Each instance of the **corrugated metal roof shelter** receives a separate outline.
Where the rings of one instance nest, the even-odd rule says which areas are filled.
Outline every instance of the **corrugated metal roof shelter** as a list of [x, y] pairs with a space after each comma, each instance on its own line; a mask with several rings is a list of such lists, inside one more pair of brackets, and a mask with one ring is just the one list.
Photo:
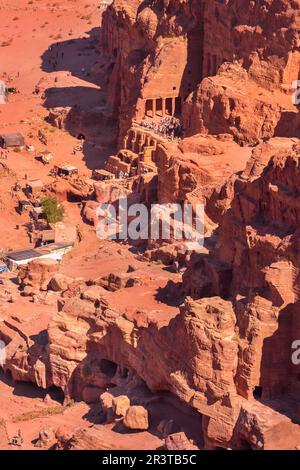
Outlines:
[[37, 258], [41, 256], [41, 254], [38, 250], [32, 249], [29, 249], [20, 251], [16, 252], [13, 252], [8, 254], [7, 257], [15, 261], [22, 261], [24, 260]]
[[8, 134], [0, 134], [0, 146], [4, 148], [15, 147], [20, 147], [25, 146], [25, 141], [23, 135], [20, 133], [12, 133]]
[[14, 252], [8, 253], [4, 259], [5, 264], [7, 265], [10, 271], [13, 271], [19, 267], [19, 266], [26, 265], [31, 261], [38, 258], [49, 258], [57, 261], [61, 261], [62, 257], [72, 249], [73, 244], [63, 243], [52, 243], [47, 245], [40, 247], [36, 249], [30, 249]]

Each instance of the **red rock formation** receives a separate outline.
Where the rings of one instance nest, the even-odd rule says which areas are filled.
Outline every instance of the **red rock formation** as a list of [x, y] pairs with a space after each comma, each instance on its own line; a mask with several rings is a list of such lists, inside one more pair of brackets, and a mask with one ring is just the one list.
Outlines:
[[[287, 147], [282, 149], [269, 145], [264, 145], [256, 149], [246, 171], [235, 183], [235, 194], [231, 206], [220, 225], [220, 235], [215, 252], [214, 257], [195, 257], [183, 280], [188, 293], [197, 298], [203, 295], [219, 295], [236, 299], [235, 309], [239, 347], [239, 359], [236, 377], [237, 392], [249, 399], [256, 393], [265, 398], [272, 399], [288, 393], [290, 397], [296, 397], [299, 389], [297, 381], [297, 366], [293, 365], [291, 358], [291, 346], [298, 334], [297, 308], [298, 304], [298, 278], [299, 262], [297, 253], [298, 227], [298, 191], [299, 143], [293, 147], [287, 142]], [[291, 406], [291, 415], [297, 411], [295, 401]], [[223, 289], [225, 276], [225, 285], [230, 286], [230, 292]], [[215, 257], [222, 264], [216, 265]]]
[[[143, 175], [133, 183], [98, 183], [93, 187], [65, 182], [51, 188], [62, 198], [72, 197], [87, 198], [93, 194], [95, 200], [87, 202], [83, 213], [87, 220], [96, 224], [96, 206], [102, 203], [114, 203], [123, 195], [147, 201], [205, 203], [208, 220], [206, 252], [186, 256], [181, 247], [171, 243], [145, 255], [151, 260], [188, 264], [180, 286], [173, 286], [185, 299], [177, 313], [121, 308], [115, 298], [120, 292], [136, 283], [142, 284], [138, 275], [113, 273], [88, 283], [63, 278], [43, 263], [32, 263], [19, 277], [26, 291], [31, 293], [51, 287], [60, 292], [58, 307], [47, 328], [35, 336], [25, 333], [15, 319], [1, 321], [0, 337], [7, 345], [7, 368], [15, 380], [31, 381], [44, 388], [55, 386], [63, 390], [65, 397], [100, 404], [102, 414], [107, 423], [120, 420], [127, 429], [146, 430], [152, 421], [151, 401], [167, 395], [192, 410], [197, 441], [194, 445], [182, 431], [166, 436], [166, 449], [224, 448], [255, 449], [295, 447], [300, 435], [298, 423], [299, 369], [291, 360], [292, 344], [299, 336], [299, 217], [300, 143], [293, 137], [298, 125], [299, 114], [288, 96], [290, 83], [299, 76], [299, 0], [225, 1], [154, 0], [150, 2], [115, 0], [103, 16], [102, 47], [110, 64], [109, 102], [113, 116], [119, 122], [119, 144], [131, 144], [144, 159], [148, 155], [157, 168], [157, 174]], [[136, 124], [145, 116], [158, 121], [164, 114], [177, 115], [185, 127], [186, 137], [172, 142], [141, 130]], [[58, 448], [117, 448], [115, 444], [103, 440], [94, 429], [72, 432], [62, 429], [57, 434]], [[50, 115], [60, 127], [66, 118], [57, 110]], [[291, 138], [265, 141], [280, 134]], [[286, 125], [288, 116], [294, 118], [291, 126]], [[147, 391], [135, 392], [142, 384]]]
[[125, 417], [123, 422], [126, 428], [132, 430], [147, 430], [149, 426], [148, 417], [148, 413], [146, 409], [144, 407], [140, 406], [131, 406], [127, 409]]
[[31, 295], [37, 293], [41, 290], [43, 291], [47, 291], [50, 282], [54, 274], [58, 271], [59, 267], [58, 263], [54, 260], [48, 259], [39, 259], [31, 261], [28, 265], [23, 267], [20, 271], [18, 276], [21, 287], [26, 295]]
[[85, 199], [92, 194], [93, 188], [86, 180], [79, 178], [76, 179], [62, 180], [57, 181], [49, 186], [48, 190], [54, 194], [57, 198], [59, 202], [61, 202], [69, 200], [73, 201]]
[[195, 445], [188, 439], [184, 433], [178, 432], [180, 433], [175, 433], [170, 435], [166, 438], [165, 445], [166, 449], [169, 450], [173, 451], [184, 450], [199, 450], [199, 448]]
[[[286, 110], [292, 110], [292, 101], [280, 111], [277, 103], [284, 100], [283, 92], [290, 90], [292, 82], [299, 77], [299, 1], [293, 2], [277, 0], [256, 2], [231, 0], [221, 3], [213, 0], [169, 1], [161, 2], [157, 0], [148, 5], [134, 0], [126, 4], [122, 1], [115, 1], [103, 15], [102, 50], [110, 57], [112, 72], [110, 103], [120, 124], [120, 142], [134, 120], [139, 121], [145, 114], [151, 116], [167, 113], [180, 115], [182, 106], [187, 101], [183, 118], [187, 133], [199, 133], [205, 128], [213, 132], [222, 133], [230, 131], [240, 142], [251, 142], [255, 139], [274, 135], [274, 128]], [[223, 62], [238, 62], [245, 70], [244, 74], [239, 73], [247, 87], [253, 88], [253, 92], [240, 88], [240, 93], [234, 89], [236, 83], [229, 72], [227, 90], [222, 90], [216, 81], [205, 81], [200, 85], [203, 78], [214, 76]], [[247, 121], [247, 109], [257, 108], [257, 124]], [[278, 97], [272, 102], [272, 97], [259, 96], [263, 91], [278, 90]], [[216, 119], [216, 113], [221, 113], [221, 119]], [[241, 113], [246, 107], [246, 117]], [[193, 99], [187, 97], [194, 93]]]
[[262, 139], [270, 138], [277, 134], [277, 129], [284, 113], [292, 108], [291, 96], [283, 95], [274, 100], [274, 94], [257, 85], [240, 65], [226, 63], [220, 68], [217, 76], [204, 79], [198, 89], [196, 94], [185, 107], [184, 115], [188, 134], [194, 134], [198, 132], [213, 134], [231, 133], [236, 141], [242, 144], [255, 144]]

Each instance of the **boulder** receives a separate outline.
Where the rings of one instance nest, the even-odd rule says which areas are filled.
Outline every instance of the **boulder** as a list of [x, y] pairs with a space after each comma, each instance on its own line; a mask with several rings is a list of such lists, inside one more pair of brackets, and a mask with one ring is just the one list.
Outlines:
[[28, 263], [28, 265], [21, 268], [18, 275], [18, 279], [21, 287], [26, 295], [32, 295], [37, 293], [40, 291], [47, 291], [49, 283], [53, 276], [57, 273], [59, 269], [59, 265], [57, 261], [50, 259], [37, 259], [32, 261]]
[[39, 432], [39, 437], [36, 443], [35, 442], [35, 447], [48, 447], [54, 439], [55, 437], [55, 433], [53, 428], [43, 427]]
[[100, 300], [107, 292], [103, 287], [95, 285], [93, 285], [88, 287], [83, 291], [82, 296], [82, 298], [91, 302], [95, 303], [95, 302]]
[[113, 400], [113, 405], [112, 403], [113, 410], [116, 416], [119, 417], [125, 417], [126, 414], [130, 406], [130, 399], [125, 395], [120, 395], [122, 396], [115, 397]]
[[100, 395], [100, 403], [102, 410], [105, 414], [111, 413], [113, 410], [113, 402], [114, 398], [112, 394], [108, 392], [105, 392]]
[[126, 428], [133, 430], [147, 430], [149, 427], [149, 422], [148, 411], [142, 406], [130, 406], [127, 411], [123, 423], [124, 424]]
[[67, 276], [60, 273], [55, 273], [55, 274], [50, 281], [49, 286], [50, 289], [56, 292], [59, 292], [67, 290], [69, 286], [73, 281], [73, 279], [72, 278]]
[[193, 442], [189, 440], [184, 432], [179, 432], [169, 435], [165, 440], [165, 447], [166, 449], [171, 451], [192, 450], [199, 450], [199, 449]]

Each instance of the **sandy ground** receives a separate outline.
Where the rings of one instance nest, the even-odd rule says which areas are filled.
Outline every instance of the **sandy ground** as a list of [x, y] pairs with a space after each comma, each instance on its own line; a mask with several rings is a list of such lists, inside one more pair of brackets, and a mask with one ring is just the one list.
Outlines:
[[[100, 88], [97, 84], [97, 76], [90, 71], [97, 62], [100, 32], [100, 10], [96, 1], [69, 0], [50, 3], [43, 0], [13, 0], [9, 2], [1, 0], [0, 5], [0, 80], [4, 80], [8, 87], [16, 87], [19, 93], [8, 96], [8, 102], [4, 105], [0, 105], [0, 133], [21, 132], [24, 136], [27, 144], [35, 147], [35, 153], [25, 152], [17, 153], [10, 149], [7, 159], [0, 158], [0, 163], [7, 165], [15, 176], [1, 180], [0, 209], [0, 219], [5, 218], [8, 224], [2, 225], [2, 236], [0, 242], [0, 249], [23, 247], [28, 245], [26, 230], [22, 228], [26, 218], [17, 215], [15, 211], [15, 202], [9, 193], [13, 184], [17, 180], [24, 187], [25, 177], [29, 180], [40, 178], [46, 184], [52, 181], [49, 175], [50, 166], [45, 166], [35, 158], [40, 151], [49, 150], [54, 157], [51, 167], [56, 164], [73, 163], [77, 166], [81, 175], [91, 175], [91, 168], [98, 166], [96, 152], [87, 156], [82, 152], [78, 152], [75, 156], [71, 153], [79, 141], [67, 132], [54, 128], [44, 120], [49, 114], [48, 106], [72, 106], [72, 100], [78, 102], [82, 100], [86, 103], [100, 99]], [[35, 87], [41, 80], [45, 80], [45, 96], [33, 94]], [[51, 103], [47, 102], [49, 89], [58, 81], [57, 88]], [[47, 138], [47, 146], [43, 145], [37, 137], [40, 130]], [[21, 225], [20, 230], [15, 230], [16, 225]], [[52, 66], [57, 61], [56, 71]], [[60, 83], [66, 85], [61, 88]]]
[[35, 445], [40, 430], [44, 428], [56, 430], [62, 426], [75, 432], [78, 430], [92, 429], [97, 438], [107, 441], [120, 448], [127, 448], [154, 449], [162, 445], [161, 439], [149, 432], [135, 433], [127, 435], [113, 430], [113, 425], [100, 425], [94, 424], [90, 406], [82, 402], [72, 404], [68, 407], [64, 407], [61, 400], [61, 396], [57, 390], [50, 390], [50, 397], [45, 404], [45, 398], [46, 392], [37, 388], [29, 383], [19, 383], [14, 387], [9, 378], [0, 373], [0, 386], [1, 418], [6, 421], [7, 434], [9, 439], [17, 435], [19, 430], [24, 441], [21, 447], [6, 445], [0, 441], [1, 448], [18, 450], [35, 449]]

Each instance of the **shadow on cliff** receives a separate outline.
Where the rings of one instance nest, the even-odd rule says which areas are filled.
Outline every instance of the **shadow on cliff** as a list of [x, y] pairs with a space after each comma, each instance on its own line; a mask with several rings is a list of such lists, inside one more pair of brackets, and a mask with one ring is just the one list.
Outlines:
[[[68, 131], [73, 137], [81, 139], [84, 160], [88, 169], [94, 169], [103, 168], [107, 157], [115, 153], [115, 149], [116, 131], [110, 118], [105, 114], [105, 110], [101, 109], [101, 95], [98, 89], [94, 88], [79, 87], [49, 88], [45, 93], [45, 106], [50, 110], [56, 108], [63, 108], [67, 111], [63, 118], [63, 124], [56, 123], [56, 119], [61, 120], [60, 116], [55, 117], [55, 110], [51, 111], [47, 121], [56, 127], [61, 127]], [[94, 103], [100, 103], [100, 106], [96, 107]]]
[[101, 101], [101, 95], [99, 89], [90, 87], [78, 86], [70, 86], [68, 87], [54, 87], [48, 88], [45, 92], [45, 97], [44, 106], [48, 109], [59, 107], [63, 107], [65, 108], [70, 107], [74, 108], [95, 106], [95, 103], [103, 104], [103, 101]]
[[289, 112], [287, 111], [282, 113], [274, 133], [275, 137], [295, 138], [299, 138], [300, 132], [300, 112], [297, 113], [293, 112]]
[[63, 41], [53, 43], [42, 55], [42, 63], [41, 67], [43, 71], [48, 73], [64, 71], [70, 72], [72, 76], [76, 77], [94, 84], [100, 86], [101, 83], [97, 74], [92, 73], [92, 67], [95, 63], [99, 54], [99, 42], [101, 27], [96, 27], [87, 32], [87, 36], [82, 38], [75, 38]]
[[[203, 30], [202, 26], [198, 25], [188, 33], [187, 55], [187, 62], [182, 78], [180, 88], [180, 95], [183, 99], [184, 102], [191, 93], [195, 90], [202, 80], [203, 76], [203, 58], [202, 54], [203, 34]], [[195, 57], [199, 57], [199, 59], [195, 61]]]
[[170, 279], [164, 287], [159, 287], [156, 292], [155, 299], [160, 302], [169, 306], [178, 307], [182, 304], [184, 300], [184, 296], [181, 282], [176, 283]]
[[0, 370], [0, 381], [9, 387], [13, 389], [13, 394], [14, 396], [30, 398], [32, 399], [37, 398], [44, 400], [47, 395], [49, 396], [51, 400], [60, 404], [63, 404], [64, 399], [64, 395], [62, 390], [54, 386], [45, 389], [39, 388], [36, 384], [29, 382], [14, 381], [9, 370], [6, 371], [6, 373], [2, 370]]
[[299, 425], [300, 421], [298, 410], [300, 400], [295, 397], [299, 397], [300, 385], [300, 365], [294, 365], [292, 361], [292, 356], [293, 352], [292, 345], [293, 341], [299, 338], [300, 326], [300, 321], [297, 319], [299, 307], [295, 307], [296, 304], [290, 304], [281, 310], [278, 319], [278, 328], [273, 335], [264, 339], [262, 350], [262, 357], [260, 369], [260, 382], [255, 388], [253, 392], [254, 398], [274, 410], [286, 416]]
[[[186, 404], [182, 402], [175, 396], [168, 392], [160, 392], [151, 398], [148, 403], [143, 404], [146, 408], [149, 414], [149, 427], [147, 431], [133, 430], [128, 429], [123, 423], [121, 419], [113, 424], [111, 430], [118, 435], [139, 435], [147, 433], [162, 440], [164, 439], [162, 432], [159, 425], [164, 422], [166, 428], [169, 424], [169, 433], [184, 432], [187, 438], [197, 443], [200, 448], [203, 447], [204, 443], [201, 429], [202, 427], [202, 417], [194, 410]], [[99, 403], [89, 404], [90, 408], [87, 414], [83, 418], [95, 425], [107, 424], [108, 423]], [[139, 405], [140, 401], [130, 397], [133, 405]], [[110, 389], [108, 393], [114, 393], [114, 389]], [[128, 391], [124, 390], [123, 394], [127, 395]]]
[[[106, 96], [110, 73], [112, 69], [112, 64], [101, 61], [101, 55], [99, 50], [100, 26], [87, 32], [84, 38], [74, 38], [69, 40], [53, 43], [42, 56], [42, 71], [59, 75], [54, 80], [57, 86], [48, 87], [44, 92], [44, 106], [50, 111], [48, 122], [54, 126], [61, 127], [75, 137], [81, 136], [83, 140], [83, 154], [86, 164], [89, 169], [103, 168], [106, 158], [115, 152], [116, 131], [115, 125], [106, 108]], [[60, 115], [56, 116], [56, 108], [60, 108]], [[68, 72], [60, 77], [59, 72]], [[77, 79], [72, 81], [72, 76]]]

